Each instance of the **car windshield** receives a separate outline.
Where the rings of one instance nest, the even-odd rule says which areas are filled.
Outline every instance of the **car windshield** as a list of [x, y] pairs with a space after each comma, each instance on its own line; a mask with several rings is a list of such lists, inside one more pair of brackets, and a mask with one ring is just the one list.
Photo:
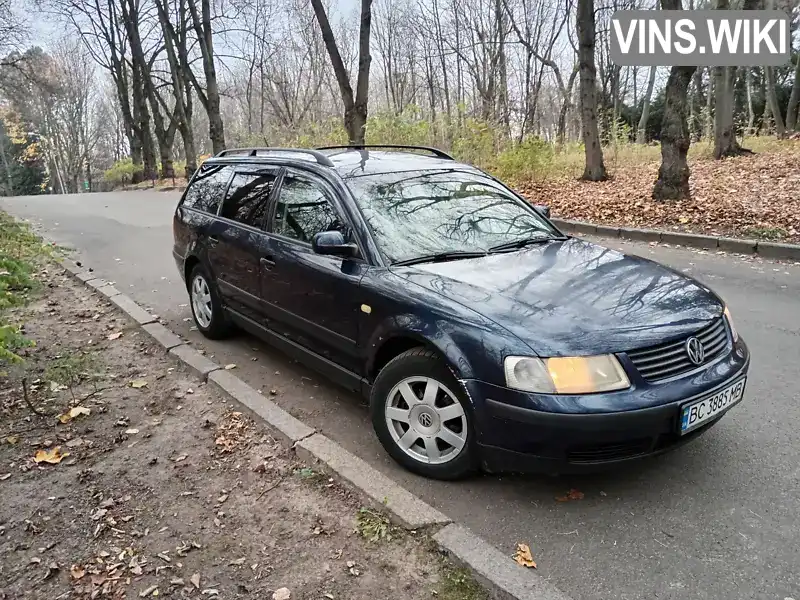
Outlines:
[[522, 240], [551, 238], [559, 234], [534, 210], [491, 179], [477, 173], [457, 170], [440, 170], [377, 174], [351, 177], [347, 181], [384, 255], [393, 263], [431, 255], [470, 252], [486, 252], [491, 248]]

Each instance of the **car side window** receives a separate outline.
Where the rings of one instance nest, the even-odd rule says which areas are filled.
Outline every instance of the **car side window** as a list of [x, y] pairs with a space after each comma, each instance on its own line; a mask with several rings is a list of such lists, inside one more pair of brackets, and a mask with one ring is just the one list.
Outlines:
[[233, 170], [231, 166], [211, 165], [212, 166], [201, 167], [200, 171], [192, 182], [187, 191], [182, 205], [213, 214], [216, 214]]
[[277, 201], [273, 223], [273, 232], [301, 241], [310, 243], [316, 233], [326, 231], [339, 230], [348, 238], [348, 228], [344, 222], [339, 216], [321, 187], [311, 182], [287, 175], [283, 181]]
[[268, 199], [277, 177], [274, 173], [236, 173], [233, 179], [227, 195], [223, 203], [220, 216], [237, 221], [241, 223], [255, 227], [261, 227], [268, 207]]

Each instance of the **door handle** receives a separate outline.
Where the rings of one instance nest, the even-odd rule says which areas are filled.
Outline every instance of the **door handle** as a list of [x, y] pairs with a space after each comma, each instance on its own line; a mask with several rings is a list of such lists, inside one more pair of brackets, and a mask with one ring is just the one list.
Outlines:
[[259, 260], [260, 264], [263, 268], [268, 269], [272, 267], [276, 264], [274, 260], [270, 257], [263, 257]]

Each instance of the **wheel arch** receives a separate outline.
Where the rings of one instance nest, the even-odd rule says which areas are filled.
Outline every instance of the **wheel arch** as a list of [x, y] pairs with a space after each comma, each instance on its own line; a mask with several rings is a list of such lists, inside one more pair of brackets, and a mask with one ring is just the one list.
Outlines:
[[195, 266], [201, 263], [200, 259], [195, 255], [190, 255], [185, 259], [183, 268], [184, 270], [184, 279], [188, 290], [191, 284], [191, 273]]
[[403, 353], [413, 348], [422, 347], [433, 351], [443, 359], [457, 379], [473, 377], [471, 365], [454, 341], [447, 335], [441, 332], [436, 336], [428, 336], [416, 331], [400, 330], [389, 333], [376, 333], [369, 347], [373, 350], [369, 356], [367, 366], [367, 376], [370, 382], [374, 381], [381, 369], [393, 359]]

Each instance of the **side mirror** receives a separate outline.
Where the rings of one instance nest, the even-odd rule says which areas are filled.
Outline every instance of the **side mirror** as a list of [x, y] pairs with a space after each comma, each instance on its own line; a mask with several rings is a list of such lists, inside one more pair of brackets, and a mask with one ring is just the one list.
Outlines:
[[550, 218], [550, 207], [546, 205], [535, 205], [534, 207], [536, 211], [540, 213], [542, 215], [547, 218]]
[[345, 257], [351, 257], [357, 255], [357, 245], [346, 242], [342, 233], [338, 231], [326, 231], [315, 234], [312, 241], [312, 248], [315, 253], [323, 255], [329, 255]]

